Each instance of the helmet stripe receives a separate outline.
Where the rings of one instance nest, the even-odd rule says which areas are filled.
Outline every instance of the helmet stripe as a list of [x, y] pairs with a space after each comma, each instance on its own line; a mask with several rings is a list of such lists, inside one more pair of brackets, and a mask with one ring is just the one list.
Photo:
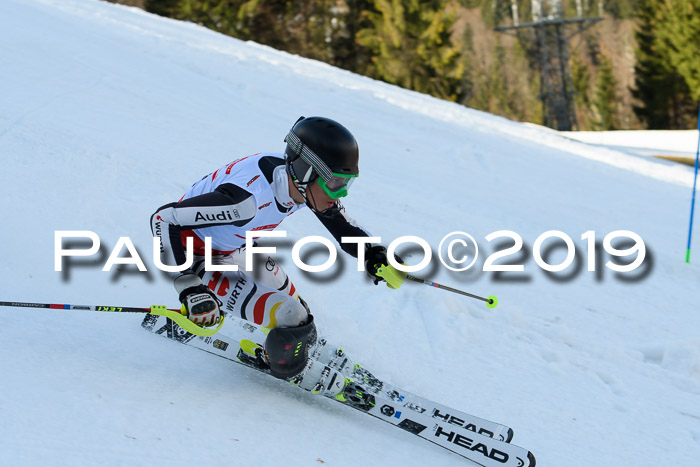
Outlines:
[[308, 146], [304, 145], [297, 135], [291, 130], [285, 139], [285, 140], [295, 151], [298, 154], [309, 164], [314, 168], [325, 181], [329, 181], [333, 177], [333, 172]]

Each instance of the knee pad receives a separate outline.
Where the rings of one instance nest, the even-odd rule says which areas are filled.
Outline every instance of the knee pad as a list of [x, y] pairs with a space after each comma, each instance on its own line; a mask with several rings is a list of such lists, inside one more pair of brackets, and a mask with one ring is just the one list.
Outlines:
[[308, 315], [308, 322], [300, 326], [289, 328], [276, 328], [270, 331], [266, 339], [264, 347], [273, 376], [284, 379], [290, 378], [300, 373], [304, 368], [308, 360], [308, 350], [316, 341], [317, 337], [316, 330], [312, 315]]

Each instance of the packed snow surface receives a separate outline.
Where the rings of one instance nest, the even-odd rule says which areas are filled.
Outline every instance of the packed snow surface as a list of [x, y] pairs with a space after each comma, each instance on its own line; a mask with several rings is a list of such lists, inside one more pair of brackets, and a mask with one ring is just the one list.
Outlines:
[[[313, 310], [320, 331], [379, 376], [414, 392], [514, 428], [514, 443], [532, 450], [541, 466], [696, 466], [700, 453], [700, 224], [695, 222], [695, 252], [685, 264], [693, 169], [574, 141], [545, 128], [520, 124], [365, 78], [319, 63], [126, 7], [90, 0], [5, 0], [0, 3], [0, 156], [2, 161], [1, 300], [119, 306], [178, 305], [172, 283], [153, 266], [149, 217], [160, 206], [178, 200], [192, 183], [226, 163], [252, 153], [284, 150], [283, 138], [299, 115], [325, 115], [344, 123], [359, 140], [361, 176], [344, 203], [350, 215], [386, 243], [406, 234], [423, 237], [436, 253], [444, 236], [457, 230], [471, 234], [480, 246], [477, 263], [467, 271], [451, 272], [436, 259], [417, 275], [481, 295], [497, 295], [501, 304], [491, 311], [479, 301], [411, 282], [396, 290], [371, 284], [346, 255], [327, 273], [304, 273], [291, 260], [291, 244], [308, 235], [329, 235], [307, 209], [281, 224], [289, 238], [276, 242], [278, 259]], [[468, 465], [465, 459], [374, 419], [235, 364], [142, 331], [140, 315], [78, 311], [0, 308], [2, 353], [0, 368], [0, 466], [372, 465]], [[535, 261], [538, 236], [552, 229], [568, 235], [576, 246], [573, 264], [561, 272], [546, 273]], [[97, 255], [65, 261], [63, 273], [54, 271], [54, 231], [91, 231], [100, 236], [102, 249]], [[636, 255], [617, 260], [603, 249], [604, 236], [619, 229], [639, 234], [647, 249], [643, 264], [634, 272], [616, 273], [606, 263], [628, 264]], [[507, 236], [487, 241], [489, 233], [510, 230], [523, 239], [523, 247], [494, 264], [524, 264], [524, 272], [483, 272], [487, 257], [514, 244]], [[101, 271], [119, 237], [130, 237], [148, 268], [147, 273], [125, 264]], [[551, 238], [542, 245], [543, 256], [552, 266], [566, 260], [565, 241]], [[424, 253], [408, 244], [398, 250], [410, 264], [418, 264]], [[326, 260], [322, 249], [307, 260], [317, 265]]]
[[664, 130], [636, 131], [626, 130], [618, 131], [592, 131], [562, 132], [562, 134], [570, 138], [592, 144], [618, 149], [631, 154], [665, 156], [696, 157], [698, 152], [698, 130], [678, 130], [674, 131]]

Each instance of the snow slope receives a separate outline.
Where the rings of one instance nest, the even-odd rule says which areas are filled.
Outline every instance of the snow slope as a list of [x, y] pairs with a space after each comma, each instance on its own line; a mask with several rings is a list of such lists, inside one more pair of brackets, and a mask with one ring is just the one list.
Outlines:
[[[396, 291], [370, 285], [349, 258], [322, 276], [303, 273], [291, 262], [291, 240], [325, 232], [310, 212], [300, 212], [283, 223], [290, 241], [278, 243], [278, 258], [314, 311], [319, 329], [378, 375], [415, 392], [515, 428], [515, 443], [532, 450], [542, 466], [695, 466], [700, 452], [700, 255], [696, 252], [690, 265], [684, 263], [692, 170], [576, 142], [543, 128], [523, 125], [364, 78], [332, 67], [129, 8], [91, 0], [5, 0], [0, 3], [0, 155], [2, 161], [1, 300], [127, 306], [177, 303], [172, 286], [152, 265], [148, 217], [157, 207], [178, 199], [191, 183], [237, 157], [261, 151], [282, 151], [284, 135], [299, 115], [327, 115], [352, 129], [361, 147], [361, 175], [345, 204], [350, 214], [387, 243], [402, 235], [421, 235], [434, 249], [449, 232], [465, 231], [477, 238], [481, 251], [477, 265], [468, 272], [452, 272], [435, 262], [419, 275], [482, 295], [497, 294], [501, 304], [493, 311], [476, 301], [413, 283]], [[142, 332], [139, 315], [2, 308], [0, 382], [0, 465], [321, 465], [465, 465], [464, 459], [382, 423], [204, 353]], [[595, 230], [597, 240], [618, 229], [632, 230], [643, 237], [649, 252], [642, 271], [619, 276], [602, 265], [610, 258], [603, 253], [594, 272], [588, 272], [584, 232]], [[576, 268], [545, 275], [532, 258], [533, 243], [540, 234], [553, 229], [568, 233], [577, 245]], [[63, 273], [54, 271], [54, 230], [91, 230], [101, 237], [103, 249], [98, 257], [73, 260]], [[499, 275], [481, 271], [485, 258], [498, 249], [484, 237], [505, 228], [523, 237], [527, 249], [503, 260], [525, 264], [525, 272]], [[147, 274], [130, 267], [100, 272], [119, 236], [130, 236], [149, 267]], [[405, 253], [413, 265], [421, 259], [413, 248]], [[560, 248], [549, 259], [553, 265], [564, 259]]]
[[561, 132], [563, 136], [588, 143], [613, 148], [618, 148], [622, 151], [646, 156], [655, 155], [677, 156], [691, 158], [696, 158], [698, 147], [698, 130], [692, 130], [673, 131], [665, 130], [634, 131], [594, 131], [572, 132]]

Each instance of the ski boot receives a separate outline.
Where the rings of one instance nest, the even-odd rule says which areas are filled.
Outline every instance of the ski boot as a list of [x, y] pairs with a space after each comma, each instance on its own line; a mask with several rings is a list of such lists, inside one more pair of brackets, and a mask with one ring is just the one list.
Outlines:
[[239, 354], [239, 358], [253, 364], [259, 368], [268, 371], [275, 377], [286, 380], [312, 393], [332, 397], [342, 393], [347, 383], [345, 377], [337, 370], [332, 368], [324, 363], [309, 358], [309, 348], [315, 346], [317, 339], [313, 316], [309, 314], [309, 321], [300, 326], [292, 328], [275, 328], [270, 331], [265, 341], [264, 347], [249, 340], [241, 341], [241, 350]]

